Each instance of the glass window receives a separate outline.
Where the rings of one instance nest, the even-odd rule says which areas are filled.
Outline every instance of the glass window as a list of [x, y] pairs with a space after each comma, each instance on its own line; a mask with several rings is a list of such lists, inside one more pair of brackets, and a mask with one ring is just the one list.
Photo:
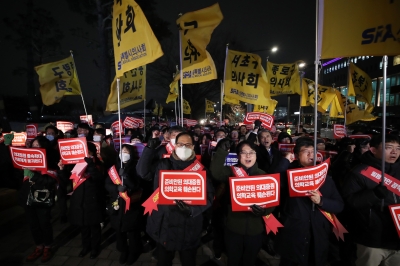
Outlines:
[[400, 85], [400, 74], [397, 75], [397, 80], [396, 85]]
[[362, 56], [362, 60], [366, 59], [365, 58], [365, 56]]
[[357, 63], [357, 58], [355, 58], [354, 61], [354, 63]]
[[379, 68], [382, 69], [382, 64], [383, 66], [382, 60], [379, 64]]
[[376, 105], [376, 99], [375, 101], [376, 95], [376, 81], [377, 83], [376, 79], [372, 81], [372, 88], [373, 92], [372, 97], [372, 102], [375, 107]]

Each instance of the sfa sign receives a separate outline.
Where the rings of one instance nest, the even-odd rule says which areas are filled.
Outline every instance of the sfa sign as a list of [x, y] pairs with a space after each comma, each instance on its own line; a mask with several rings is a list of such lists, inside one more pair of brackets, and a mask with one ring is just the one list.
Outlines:
[[[386, 25], [380, 25], [376, 27], [365, 29], [362, 33], [362, 40], [361, 44], [364, 45], [380, 42], [386, 42], [389, 38], [389, 40], [398, 41], [400, 42], [400, 29], [398, 29], [393, 31], [392, 26], [392, 24], [388, 24]], [[395, 32], [395, 35], [392, 33]]]

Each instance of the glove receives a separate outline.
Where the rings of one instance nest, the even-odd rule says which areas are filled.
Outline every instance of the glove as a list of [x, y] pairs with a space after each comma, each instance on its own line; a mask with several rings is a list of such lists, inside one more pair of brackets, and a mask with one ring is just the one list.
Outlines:
[[28, 169], [24, 169], [24, 177], [27, 177], [32, 178], [34, 174], [31, 170]]
[[87, 157], [84, 158], [85, 161], [88, 165], [89, 166], [94, 164], [93, 158]]
[[158, 138], [152, 138], [148, 141], [147, 146], [148, 147], [151, 149], [156, 149], [161, 143], [160, 139]]
[[119, 185], [117, 188], [119, 192], [125, 192], [127, 189], [127, 187], [123, 185]]
[[216, 147], [217, 149], [220, 148], [226, 151], [229, 151], [231, 146], [231, 142], [230, 140], [225, 138], [225, 139], [220, 140], [217, 145]]
[[260, 128], [260, 127], [262, 123], [261, 121], [257, 119], [257, 120], [254, 121], [254, 126]]
[[14, 139], [14, 133], [12, 133], [4, 135], [4, 144], [7, 146], [11, 144], [13, 139]]
[[126, 179], [125, 169], [124, 168], [120, 168], [119, 171], [119, 176], [125, 179]]
[[252, 213], [257, 216], [260, 217], [265, 215], [265, 209], [255, 204], [251, 206], [250, 206], [252, 210]]
[[373, 190], [374, 194], [380, 199], [383, 199], [387, 197], [385, 196], [387, 196], [389, 192], [386, 186], [383, 186], [379, 184], [379, 185], [376, 186]]
[[182, 213], [189, 217], [190, 217], [192, 213], [191, 210], [190, 206], [187, 205], [187, 204], [180, 200], [174, 200], [176, 201], [176, 205]]

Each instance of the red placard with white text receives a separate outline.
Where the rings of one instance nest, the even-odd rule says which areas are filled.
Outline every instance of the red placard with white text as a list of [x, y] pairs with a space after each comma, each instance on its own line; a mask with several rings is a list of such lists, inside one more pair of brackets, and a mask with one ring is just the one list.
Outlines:
[[255, 119], [256, 120], [260, 120], [262, 122], [262, 126], [267, 129], [271, 130], [274, 123], [274, 117], [268, 114], [263, 113], [259, 112], [248, 112], [246, 115], [246, 116], [243, 123], [247, 125], [250, 124], [254, 124]]
[[305, 168], [293, 169], [287, 170], [287, 174], [289, 187], [289, 191], [290, 197], [305, 196], [309, 196], [308, 191], [313, 190], [318, 190], [322, 185], [325, 181], [328, 172], [328, 168], [330, 163], [330, 159], [328, 159], [317, 166], [303, 167]]
[[64, 121], [57, 121], [56, 123], [56, 127], [64, 133], [70, 130], [73, 130], [74, 128], [74, 124], [72, 122]]
[[240, 177], [229, 177], [229, 184], [231, 193], [231, 197], [232, 211], [251, 211], [250, 205], [256, 204], [263, 208], [265, 208], [279, 205], [280, 195], [280, 174], [271, 174], [264, 176], [254, 176], [242, 178]]
[[123, 126], [121, 121], [116, 121], [112, 123], [111, 126], [112, 131], [115, 136], [119, 136], [120, 133], [123, 132]]
[[388, 206], [395, 226], [398, 234], [400, 238], [400, 204], [395, 204], [397, 205], [390, 205]]
[[27, 139], [30, 140], [31, 140], [37, 137], [38, 129], [38, 124], [28, 124], [27, 126], [26, 124], [26, 129]]
[[344, 137], [346, 137], [347, 133], [346, 134], [346, 129], [344, 125], [334, 124], [334, 130], [333, 128], [334, 138], [336, 139], [340, 139]]
[[58, 145], [62, 162], [64, 164], [74, 164], [82, 162], [85, 162], [84, 157], [88, 157], [88, 153], [87, 142], [85, 137], [80, 137], [82, 138], [59, 139], [58, 141]]
[[126, 117], [123, 122], [124, 129], [125, 128], [138, 128], [140, 123], [138, 120], [138, 119], [131, 117]]
[[206, 205], [207, 201], [206, 180], [206, 171], [181, 171], [165, 170], [161, 170], [159, 174], [159, 186], [160, 190], [159, 199], [159, 205], [174, 205], [176, 200], [182, 200], [186, 203], [190, 205]]
[[[26, 147], [27, 133], [25, 132], [15, 133], [14, 131], [14, 137], [12, 141], [11, 145], [15, 147]], [[7, 133], [2, 133], [5, 134]]]
[[295, 145], [296, 144], [287, 144], [279, 143], [278, 145], [278, 149], [282, 152], [289, 152], [293, 153], [293, 152]]
[[93, 124], [93, 122], [92, 115], [81, 115], [80, 118], [81, 123], [86, 123], [90, 125], [91, 127]]
[[100, 142], [90, 141], [92, 143], [96, 146], [96, 153], [98, 156], [99, 157], [100, 156], [101, 144]]
[[10, 146], [11, 157], [15, 168], [22, 169], [28, 168], [35, 171], [40, 171], [43, 173], [47, 173], [47, 166], [46, 153], [45, 149], [35, 148], [19, 148]]

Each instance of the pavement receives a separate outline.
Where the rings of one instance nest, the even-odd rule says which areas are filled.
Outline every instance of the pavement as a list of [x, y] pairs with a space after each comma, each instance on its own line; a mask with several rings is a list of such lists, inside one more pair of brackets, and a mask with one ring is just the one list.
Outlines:
[[[105, 225], [102, 231], [102, 242], [100, 255], [95, 259], [90, 259], [88, 254], [83, 258], [77, 257], [82, 248], [81, 239], [78, 228], [67, 223], [61, 224], [59, 220], [59, 216], [57, 204], [52, 210], [52, 220], [54, 239], [55, 237], [54, 246], [55, 254], [53, 258], [46, 263], [41, 263], [40, 258], [34, 262], [26, 263], [25, 259], [35, 248], [35, 246], [26, 219], [23, 208], [17, 204], [17, 191], [10, 189], [0, 188], [0, 266], [40, 265], [79, 266], [111, 266], [122, 265], [118, 262], [120, 253], [116, 249], [115, 236], [114, 232], [109, 223]], [[196, 261], [196, 265], [207, 266], [222, 266], [226, 265], [227, 259], [223, 253], [221, 260], [215, 260], [212, 248], [212, 237], [205, 236], [203, 243], [198, 249]], [[259, 254], [257, 265], [275, 266], [279, 266], [279, 259], [273, 257], [262, 250]], [[146, 253], [142, 253], [133, 266], [154, 266], [158, 263], [152, 256], [152, 250]], [[179, 254], [176, 254], [173, 262], [173, 266], [180, 266]]]

